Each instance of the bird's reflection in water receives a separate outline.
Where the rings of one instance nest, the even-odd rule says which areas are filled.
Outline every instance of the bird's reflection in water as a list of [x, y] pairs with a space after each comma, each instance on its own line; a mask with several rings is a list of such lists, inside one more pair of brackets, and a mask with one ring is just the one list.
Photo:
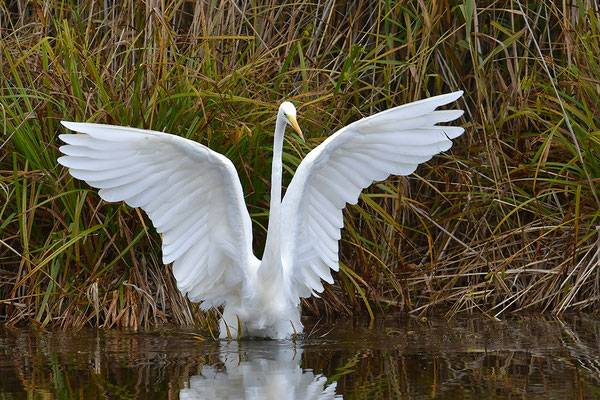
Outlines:
[[231, 341], [221, 343], [220, 356], [223, 366], [203, 366], [200, 375], [191, 376], [185, 387], [180, 393], [180, 400], [205, 399], [271, 399], [275, 400], [296, 399], [341, 399], [342, 395], [336, 395], [336, 381], [327, 385], [327, 377], [320, 374], [314, 374], [311, 369], [303, 370], [301, 366], [302, 349], [293, 343], [286, 341], [247, 341], [241, 342]]

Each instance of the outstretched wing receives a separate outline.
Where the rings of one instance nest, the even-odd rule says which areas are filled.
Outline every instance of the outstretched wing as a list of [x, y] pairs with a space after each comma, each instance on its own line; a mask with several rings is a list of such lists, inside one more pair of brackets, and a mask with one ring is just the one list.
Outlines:
[[173, 270], [179, 289], [193, 301], [203, 303], [203, 309], [222, 304], [227, 297], [234, 293], [240, 293], [245, 275], [250, 265], [258, 262], [252, 252], [251, 220], [244, 202], [242, 187], [235, 168], [228, 158], [198, 143], [167, 133], [124, 127], [85, 123], [62, 122], [67, 128], [84, 134], [64, 134], [59, 136], [68, 145], [61, 146], [60, 151], [66, 155], [57, 160], [68, 169], [73, 177], [86, 181], [92, 187], [99, 188], [100, 197], [109, 202], [125, 201], [131, 207], [141, 207], [149, 216], [156, 230], [162, 234], [163, 263], [173, 263]]
[[303, 298], [323, 291], [321, 279], [333, 283], [330, 269], [337, 271], [339, 267], [338, 243], [343, 225], [342, 211], [347, 203], [356, 204], [361, 191], [375, 181], [385, 180], [389, 175], [409, 175], [422, 163], [428, 161], [434, 155], [452, 147], [452, 140], [465, 132], [461, 127], [438, 126], [437, 124], [455, 120], [464, 113], [460, 110], [435, 110], [441, 106], [457, 100], [464, 92], [460, 91], [411, 103], [381, 112], [348, 125], [331, 136], [309, 153], [299, 166], [288, 188], [282, 204], [282, 221], [289, 221], [282, 225], [282, 260], [290, 275], [291, 287], [298, 292], [293, 294]]

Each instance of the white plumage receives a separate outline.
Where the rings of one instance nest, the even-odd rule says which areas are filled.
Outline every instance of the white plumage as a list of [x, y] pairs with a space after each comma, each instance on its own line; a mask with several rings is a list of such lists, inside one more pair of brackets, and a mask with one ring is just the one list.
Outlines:
[[201, 369], [201, 374], [189, 377], [179, 395], [180, 400], [229, 399], [284, 400], [329, 400], [342, 399], [342, 395], [336, 395], [337, 382], [327, 383], [327, 377], [302, 368], [303, 352], [302, 348], [297, 348], [290, 342], [266, 343], [262, 341], [247, 341], [242, 349], [236, 343], [225, 341], [220, 344], [220, 366], [204, 365]]
[[117, 126], [84, 123], [62, 122], [65, 127], [84, 134], [64, 134], [59, 136], [66, 144], [59, 149], [66, 155], [57, 159], [75, 177], [100, 190], [100, 197], [109, 202], [125, 201], [129, 205], [146, 211], [163, 240], [163, 262], [172, 264], [179, 289], [193, 301], [202, 303], [203, 309], [224, 305], [220, 337], [257, 336], [275, 338], [286, 338], [302, 331], [299, 308], [300, 299], [323, 291], [321, 280], [332, 283], [331, 270], [338, 271], [338, 243], [343, 225], [343, 209], [347, 203], [355, 204], [362, 190], [375, 181], [385, 180], [390, 174], [407, 175], [434, 155], [450, 148], [453, 140], [464, 132], [463, 128], [437, 125], [460, 118], [461, 110], [435, 110], [440, 106], [453, 102], [463, 94], [459, 91], [403, 105], [357, 121], [339, 130], [310, 152], [301, 162], [281, 202], [282, 150], [285, 127], [288, 123], [302, 136], [296, 121], [296, 109], [287, 101], [280, 106], [275, 130], [269, 226], [263, 260], [258, 260], [252, 253], [252, 228], [236, 169], [228, 158], [198, 143], [167, 133]]

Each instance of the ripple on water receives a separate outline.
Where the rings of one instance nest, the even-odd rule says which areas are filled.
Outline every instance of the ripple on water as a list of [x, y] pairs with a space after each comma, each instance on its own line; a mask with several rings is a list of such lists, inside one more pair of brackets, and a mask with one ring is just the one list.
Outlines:
[[229, 341], [198, 340], [194, 330], [169, 326], [142, 332], [85, 329], [76, 333], [48, 330], [38, 332], [12, 328], [0, 328], [0, 393], [6, 398], [86, 398], [169, 398], [194, 399], [207, 398], [306, 399], [363, 398], [452, 399], [456, 398], [503, 399], [600, 398], [600, 319], [587, 316], [573, 315], [559, 318], [527, 316], [514, 316], [502, 321], [493, 321], [481, 316], [459, 316], [449, 321], [440, 316], [423, 319], [388, 318], [377, 320], [370, 326], [367, 321], [306, 322], [308, 336], [296, 342], [255, 340]]

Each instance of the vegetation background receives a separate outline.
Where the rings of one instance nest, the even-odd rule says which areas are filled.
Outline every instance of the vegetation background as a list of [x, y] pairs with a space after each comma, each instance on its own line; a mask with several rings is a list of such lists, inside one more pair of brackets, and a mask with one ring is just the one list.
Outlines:
[[123, 204], [107, 204], [87, 185], [73, 179], [57, 163], [61, 120], [99, 122], [168, 131], [198, 141], [230, 157], [238, 169], [255, 229], [255, 245], [261, 255], [267, 219], [272, 135], [277, 106], [285, 99], [295, 102], [308, 143], [285, 142], [285, 184], [304, 155], [337, 129], [356, 119], [396, 105], [459, 89], [466, 91], [458, 106], [466, 111], [461, 123], [467, 130], [451, 150], [419, 168], [413, 176], [379, 182], [363, 193], [358, 204], [345, 209], [345, 228], [341, 244], [341, 270], [320, 299], [310, 298], [303, 303], [305, 315], [332, 315], [405, 311], [417, 316], [440, 308], [449, 313], [477, 310], [496, 318], [506, 311], [525, 310], [561, 313], [570, 310], [597, 310], [600, 302], [600, 199], [600, 15], [595, 0], [525, 2], [500, 0], [375, 1], [233, 1], [217, 0], [77, 1], [3, 0], [0, 5], [0, 316], [7, 324], [27, 323], [75, 327], [89, 325], [136, 327], [168, 322], [214, 328], [215, 313], [203, 314], [178, 293], [169, 267], [161, 264], [160, 240], [144, 213]]

